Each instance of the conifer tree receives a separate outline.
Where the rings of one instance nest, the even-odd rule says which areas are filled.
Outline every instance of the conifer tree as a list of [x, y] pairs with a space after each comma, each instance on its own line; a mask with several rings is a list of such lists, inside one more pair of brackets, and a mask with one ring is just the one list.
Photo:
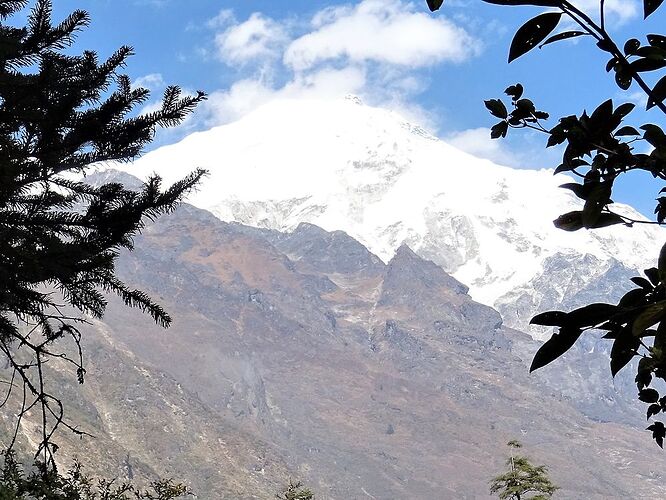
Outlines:
[[315, 500], [314, 493], [308, 488], [304, 487], [300, 481], [295, 482], [290, 480], [288, 484], [281, 492], [276, 495], [276, 500]]
[[[183, 196], [199, 182], [205, 172], [197, 170], [164, 190], [159, 177], [152, 177], [136, 192], [116, 183], [93, 186], [80, 179], [96, 162], [127, 162], [138, 156], [153, 138], [157, 127], [177, 126], [205, 97], [203, 93], [183, 96], [178, 86], [167, 87], [159, 110], [141, 115], [134, 111], [150, 97], [148, 89], [132, 87], [128, 76], [120, 73], [133, 49], [123, 45], [106, 60], [99, 60], [96, 53], [87, 49], [77, 56], [68, 51], [77, 32], [89, 25], [89, 14], [77, 9], [61, 22], [53, 23], [51, 0], [35, 0], [25, 26], [12, 26], [9, 19], [28, 6], [28, 0], [0, 0], [0, 349], [11, 371], [10, 392], [23, 390], [23, 407], [18, 414], [19, 421], [30, 409], [40, 414], [42, 434], [39, 450], [45, 461], [52, 461], [52, 434], [60, 424], [80, 433], [64, 419], [63, 404], [49, 388], [44, 375], [44, 361], [56, 357], [72, 364], [82, 384], [85, 372], [81, 351], [84, 315], [98, 319], [104, 312], [108, 293], [118, 294], [126, 305], [146, 311], [158, 324], [167, 327], [171, 320], [167, 313], [143, 292], [129, 288], [115, 275], [115, 261], [122, 249], [132, 250], [133, 238], [146, 222], [174, 209]], [[62, 348], [64, 338], [70, 338], [76, 347], [73, 355]]]
[[491, 480], [490, 493], [497, 496], [502, 500], [545, 500], [550, 499], [558, 487], [552, 484], [547, 475], [547, 468], [543, 465], [534, 466], [527, 457], [515, 454], [515, 450], [520, 449], [523, 445], [514, 439], [506, 443], [511, 449], [511, 454], [506, 463], [508, 471], [495, 477]]

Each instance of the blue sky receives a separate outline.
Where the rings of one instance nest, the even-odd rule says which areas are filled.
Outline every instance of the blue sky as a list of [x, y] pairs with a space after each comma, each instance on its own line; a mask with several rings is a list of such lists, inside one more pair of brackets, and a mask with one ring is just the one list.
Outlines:
[[[105, 57], [122, 44], [132, 45], [137, 50], [126, 71], [138, 83], [150, 87], [158, 97], [165, 84], [176, 83], [189, 90], [201, 89], [210, 94], [210, 99], [180, 131], [160, 134], [157, 144], [173, 141], [192, 131], [230, 122], [262, 103], [280, 96], [333, 98], [336, 94], [354, 93], [370, 104], [393, 108], [421, 123], [439, 136], [475, 154], [523, 169], [557, 166], [557, 151], [543, 151], [543, 137], [516, 132], [506, 141], [489, 141], [487, 129], [494, 123], [482, 104], [484, 99], [499, 97], [506, 86], [521, 81], [538, 106], [555, 117], [591, 109], [611, 95], [617, 102], [645, 100], [634, 86], [623, 94], [604, 71], [606, 59], [589, 39], [582, 38], [535, 50], [510, 65], [506, 63], [509, 44], [516, 28], [543, 9], [526, 7], [501, 7], [474, 0], [449, 0], [437, 14], [430, 14], [423, 0], [367, 0], [346, 2], [315, 0], [66, 0], [54, 0], [56, 19], [76, 8], [83, 8], [92, 14], [92, 26], [80, 34], [76, 48], [92, 48]], [[647, 22], [642, 21], [642, 5], [636, 0], [606, 0], [608, 25], [618, 41], [663, 30], [665, 14], [658, 12]], [[629, 201], [646, 214], [652, 211], [654, 195], [660, 188], [646, 178], [632, 178], [615, 192], [616, 201]], [[635, 124], [665, 120], [656, 112], [635, 114]], [[596, 16], [598, 0], [580, 0], [574, 3]]]

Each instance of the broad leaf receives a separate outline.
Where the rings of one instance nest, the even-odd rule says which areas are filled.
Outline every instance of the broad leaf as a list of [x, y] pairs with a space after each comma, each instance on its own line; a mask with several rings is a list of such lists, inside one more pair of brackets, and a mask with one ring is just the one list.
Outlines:
[[647, 412], [647, 420], [649, 420], [652, 416], [656, 415], [661, 412], [661, 406], [658, 404], [651, 404], [648, 409]]
[[552, 36], [546, 39], [540, 46], [540, 48], [551, 43], [572, 38], [580, 36], [588, 35], [587, 33], [580, 31], [565, 31], [567, 32], [562, 32]]
[[660, 48], [666, 50], [666, 36], [655, 34], [648, 34], [647, 37], [648, 42], [651, 46]]
[[505, 94], [509, 95], [512, 99], [512, 100], [516, 101], [521, 98], [522, 95], [524, 90], [522, 84], [518, 83], [515, 85], [509, 86], [509, 87], [505, 89]]
[[648, 99], [647, 108], [645, 109], [650, 109], [659, 103], [664, 101], [666, 98], [666, 75], [657, 82], [652, 90], [650, 98]]
[[594, 326], [608, 320], [619, 311], [618, 306], [604, 303], [593, 303], [570, 312], [567, 316], [567, 320], [565, 321], [564, 325], [572, 327], [579, 327]]
[[589, 226], [589, 229], [598, 229], [612, 225], [623, 224], [625, 223], [624, 219], [620, 216], [616, 214], [612, 213], [608, 213], [604, 212], [599, 215], [595, 223]]
[[554, 225], [558, 228], [567, 231], [576, 231], [583, 228], [582, 215], [582, 211], [573, 211], [562, 215], [553, 221]]
[[614, 68], [616, 72], [615, 75], [616, 84], [623, 90], [627, 90], [631, 86], [632, 80], [631, 72], [622, 65], [618, 64]]
[[542, 345], [535, 355], [530, 368], [530, 373], [548, 364], [559, 357], [570, 349], [578, 339], [582, 333], [581, 329], [562, 327], [559, 332], [554, 334], [551, 338]]
[[664, 439], [666, 436], [666, 428], [662, 422], [656, 422], [650, 426], [645, 430], [651, 430], [653, 434], [653, 438], [662, 449], [663, 447]]
[[666, 315], [666, 299], [653, 304], [645, 308], [636, 318], [633, 323], [632, 331], [632, 335], [639, 338], [643, 332], [648, 328], [660, 322]]
[[530, 324], [545, 326], [563, 326], [566, 321], [567, 313], [560, 311], [550, 311], [542, 313], [535, 316], [530, 320]]
[[491, 127], [491, 139], [496, 139], [502, 137], [502, 138], [506, 137], [508, 129], [508, 123], [505, 121], [501, 121]]
[[624, 50], [625, 55], [630, 55], [635, 53], [636, 51], [640, 46], [641, 45], [639, 40], [635, 38], [634, 38], [627, 40], [624, 45], [623, 52]]
[[621, 128], [613, 135], [618, 136], [636, 136], [640, 135], [640, 132], [633, 127], [629, 126], [625, 126]]
[[637, 353], [636, 352], [640, 345], [640, 339], [638, 338], [632, 337], [626, 329], [623, 330], [614, 342], [610, 354], [611, 359], [610, 362], [611, 373], [613, 377], [632, 360]]
[[510, 62], [523, 55], [532, 49], [545, 39], [557, 26], [563, 13], [546, 12], [530, 20], [518, 29], [512, 41], [509, 53], [508, 61]]
[[494, 116], [501, 119], [504, 119], [508, 117], [508, 112], [504, 104], [501, 100], [497, 99], [491, 99], [489, 100], [485, 100], [484, 103], [486, 107], [490, 112]]
[[644, 10], [644, 18], [646, 18], [656, 11], [659, 7], [662, 4], [663, 0], [643, 0]]
[[646, 403], [656, 403], [659, 399], [659, 394], [657, 390], [650, 388], [639, 391], [639, 400], [640, 400]]
[[642, 277], [632, 277], [631, 280], [633, 282], [637, 285], [646, 290], [651, 291], [654, 289], [654, 286], [646, 279]]

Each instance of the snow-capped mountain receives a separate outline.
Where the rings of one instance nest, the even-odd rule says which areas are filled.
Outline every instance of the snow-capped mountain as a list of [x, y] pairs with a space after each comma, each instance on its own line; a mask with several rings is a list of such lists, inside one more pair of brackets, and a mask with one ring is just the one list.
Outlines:
[[[580, 200], [558, 186], [572, 180], [547, 170], [521, 170], [500, 166], [458, 150], [394, 113], [362, 104], [357, 98], [336, 101], [284, 100], [270, 102], [234, 123], [191, 135], [176, 144], [155, 150], [125, 168], [143, 179], [155, 171], [171, 183], [196, 167], [208, 169], [211, 175], [188, 201], [215, 214], [219, 219], [285, 231], [293, 230], [302, 222], [313, 223], [327, 230], [342, 230], [360, 241], [386, 262], [402, 243], [439, 265], [469, 287], [473, 299], [500, 309], [507, 324], [523, 328], [534, 312], [557, 306], [576, 291], [580, 300], [614, 298], [620, 278], [654, 264], [660, 246], [666, 239], [666, 230], [651, 226], [613, 227], [598, 230], [567, 233], [553, 227], [552, 219], [581, 205]], [[627, 205], [617, 209], [637, 219], [642, 216]]]

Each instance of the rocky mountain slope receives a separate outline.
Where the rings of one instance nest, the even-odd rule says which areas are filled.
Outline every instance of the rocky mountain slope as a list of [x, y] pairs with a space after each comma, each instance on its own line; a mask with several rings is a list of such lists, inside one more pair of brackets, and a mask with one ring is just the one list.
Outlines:
[[[506, 323], [543, 338], [545, 332], [525, 327], [532, 314], [561, 305], [574, 306], [594, 295], [595, 299], [614, 298], [622, 293], [626, 277], [653, 265], [666, 234], [663, 229], [652, 227], [614, 227], [588, 232], [565, 233], [553, 227], [552, 219], [581, 205], [580, 200], [558, 186], [571, 179], [547, 171], [519, 170], [502, 167], [461, 152], [391, 112], [366, 106], [354, 98], [338, 101], [279, 100], [267, 104], [234, 123], [189, 136], [181, 142], [151, 152], [126, 169], [143, 178], [155, 171], [171, 182], [195, 166], [209, 169], [212, 175], [189, 201], [224, 220], [283, 231], [295, 229], [301, 221], [312, 223], [331, 231], [342, 230], [354, 237], [387, 263], [403, 242], [469, 286], [473, 299], [498, 308]], [[642, 217], [629, 207], [621, 206], [618, 210], [638, 219]]]
[[664, 457], [645, 432], [618, 423], [593, 421], [581, 409], [588, 395], [575, 390], [580, 380], [568, 378], [566, 364], [536, 377], [527, 375], [527, 366], [537, 343], [527, 335], [505, 327], [497, 311], [472, 300], [465, 285], [403, 244], [386, 263], [343, 232], [329, 232], [305, 223], [289, 234], [225, 223], [207, 212], [186, 206], [145, 229], [132, 254], [122, 256], [119, 270], [124, 279], [160, 300], [176, 320], [168, 332], [153, 326], [149, 319], [113, 300], [103, 322], [86, 332], [85, 349], [89, 371], [87, 384], [78, 389], [73, 376], [60, 383], [80, 425], [98, 437], [80, 442], [64, 435], [63, 460], [77, 450], [90, 453], [89, 465], [112, 475], [143, 477], [168, 474], [188, 481], [201, 498], [270, 498], [290, 476], [305, 480], [325, 499], [468, 499], [487, 498], [488, 479], [502, 468], [508, 439], [520, 438], [537, 462], [550, 464], [553, 480], [562, 487], [561, 498], [600, 499], [665, 497]]

